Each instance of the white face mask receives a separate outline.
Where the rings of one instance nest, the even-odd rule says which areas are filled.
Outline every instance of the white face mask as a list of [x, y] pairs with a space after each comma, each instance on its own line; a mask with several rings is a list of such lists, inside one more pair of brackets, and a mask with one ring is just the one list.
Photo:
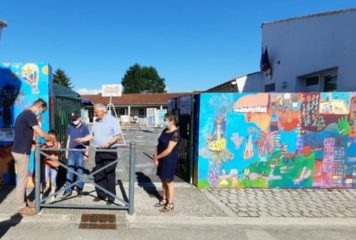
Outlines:
[[75, 125], [76, 126], [80, 124], [80, 119], [77, 120], [72, 122], [74, 126]]

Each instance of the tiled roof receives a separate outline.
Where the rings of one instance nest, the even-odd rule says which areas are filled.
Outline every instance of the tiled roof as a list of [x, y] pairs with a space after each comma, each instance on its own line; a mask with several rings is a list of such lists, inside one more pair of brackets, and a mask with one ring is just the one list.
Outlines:
[[[132, 106], [136, 106], [159, 105], [167, 105], [169, 99], [183, 96], [192, 95], [192, 93], [143, 93], [141, 94], [124, 94], [120, 97], [112, 97], [112, 102], [115, 106], [117, 105], [128, 106], [128, 105]], [[97, 94], [99, 95], [81, 95], [81, 97], [87, 99], [91, 101], [95, 104], [97, 103], [108, 104], [110, 101], [110, 97], [102, 97], [101, 94]]]

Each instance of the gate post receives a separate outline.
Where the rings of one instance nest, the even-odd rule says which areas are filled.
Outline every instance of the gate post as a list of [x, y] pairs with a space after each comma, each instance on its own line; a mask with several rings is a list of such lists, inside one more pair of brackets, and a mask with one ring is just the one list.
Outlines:
[[41, 170], [40, 151], [40, 146], [38, 141], [36, 141], [35, 154], [35, 210], [37, 213], [40, 212], [40, 194], [41, 174]]
[[134, 213], [134, 196], [135, 178], [135, 169], [136, 151], [136, 145], [134, 141], [131, 141], [130, 144], [130, 154], [129, 173], [129, 215], [133, 215]]

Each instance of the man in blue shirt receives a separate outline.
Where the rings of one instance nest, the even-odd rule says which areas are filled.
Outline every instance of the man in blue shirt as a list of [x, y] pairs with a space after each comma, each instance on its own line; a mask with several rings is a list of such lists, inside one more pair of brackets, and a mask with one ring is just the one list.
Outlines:
[[[72, 123], [68, 126], [68, 135], [66, 147], [68, 149], [85, 149], [86, 147], [81, 143], [76, 142], [75, 139], [79, 138], [83, 138], [89, 134], [89, 130], [87, 126], [82, 123], [80, 113], [76, 111], [71, 113], [71, 119]], [[64, 197], [71, 196], [74, 186], [68, 187], [70, 185], [74, 182], [74, 176], [73, 171], [75, 171], [82, 175], [84, 171], [84, 152], [74, 151], [69, 151], [69, 153], [67, 149], [65, 155], [68, 160], [68, 167], [71, 168], [71, 171], [67, 171], [66, 184], [67, 187], [63, 196]], [[84, 184], [81, 180], [76, 185], [77, 192], [80, 197], [83, 190]]]
[[[96, 119], [91, 130], [90, 134], [83, 138], [78, 138], [75, 140], [79, 143], [88, 141], [93, 140], [93, 144], [97, 149], [95, 157], [95, 169], [99, 169], [109, 164], [113, 161], [117, 160], [117, 152], [100, 152], [100, 149], [116, 149], [118, 146], [117, 142], [122, 138], [122, 133], [121, 128], [117, 119], [110, 115], [106, 113], [106, 107], [102, 104], [96, 104], [94, 107], [94, 112]], [[95, 183], [101, 187], [107, 190], [114, 195], [116, 195], [116, 177], [115, 170], [117, 164], [114, 164], [109, 167], [102, 171], [101, 171], [94, 175]], [[97, 197], [93, 200], [96, 202], [102, 200], [108, 200], [107, 204], [109, 205], [113, 203], [116, 199], [112, 196], [107, 194], [100, 189], [96, 187]]]

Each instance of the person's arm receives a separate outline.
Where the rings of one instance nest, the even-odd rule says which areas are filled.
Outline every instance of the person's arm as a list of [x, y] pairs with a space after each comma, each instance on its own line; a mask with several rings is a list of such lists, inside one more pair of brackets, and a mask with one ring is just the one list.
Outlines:
[[169, 141], [168, 147], [162, 152], [156, 156], [156, 159], [159, 160], [169, 155], [175, 147], [176, 146], [178, 142], [173, 141]]
[[109, 148], [116, 143], [121, 139], [122, 139], [122, 135], [120, 134], [118, 135], [117, 135], [111, 138], [105, 145], [101, 146], [103, 148]]
[[32, 127], [35, 132], [41, 137], [48, 141], [55, 141], [56, 139], [43, 131], [38, 125], [36, 125]]
[[90, 133], [84, 137], [80, 138], [76, 138], [75, 141], [79, 143], [88, 142], [89, 142], [93, 139], [93, 135]]

